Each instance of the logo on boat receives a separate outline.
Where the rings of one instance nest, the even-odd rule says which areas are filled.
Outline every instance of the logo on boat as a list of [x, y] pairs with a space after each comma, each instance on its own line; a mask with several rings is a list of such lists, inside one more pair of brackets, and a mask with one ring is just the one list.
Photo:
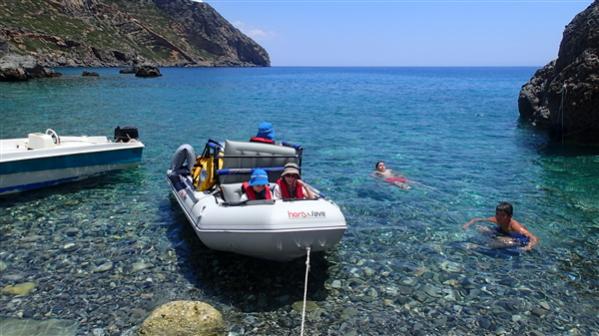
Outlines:
[[309, 212], [303, 211], [297, 211], [299, 212], [292, 211], [288, 211], [288, 217], [291, 219], [300, 219], [313, 218], [326, 217], [326, 212], [324, 211], [307, 211]]

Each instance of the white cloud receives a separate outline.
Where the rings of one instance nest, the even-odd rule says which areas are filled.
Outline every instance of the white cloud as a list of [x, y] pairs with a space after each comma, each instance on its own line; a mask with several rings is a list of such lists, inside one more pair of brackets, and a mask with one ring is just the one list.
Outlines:
[[275, 37], [276, 33], [272, 31], [265, 30], [257, 27], [252, 26], [240, 21], [235, 21], [231, 23], [238, 29], [248, 36], [254, 39], [263, 40], [269, 39]]

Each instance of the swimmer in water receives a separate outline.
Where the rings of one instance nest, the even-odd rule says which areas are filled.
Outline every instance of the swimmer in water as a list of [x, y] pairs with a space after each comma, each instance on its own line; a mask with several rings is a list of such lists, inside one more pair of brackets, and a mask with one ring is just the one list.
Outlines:
[[383, 161], [378, 161], [375, 166], [374, 176], [381, 178], [386, 182], [393, 184], [402, 189], [407, 190], [412, 189], [408, 183], [408, 179], [405, 177], [400, 175], [396, 175], [391, 169], [387, 169]]
[[[496, 234], [495, 238], [498, 244], [494, 244], [494, 247], [500, 248], [511, 247], [520, 247], [525, 251], [530, 251], [539, 241], [539, 239], [531, 233], [520, 223], [512, 218], [513, 212], [513, 208], [511, 204], [506, 202], [500, 202], [496, 208], [496, 212], [495, 216], [487, 218], [475, 218], [462, 225], [465, 230], [471, 225], [477, 222], [489, 222], [497, 224], [494, 230], [490, 230]], [[489, 232], [488, 228], [484, 228], [488, 230], [483, 230], [481, 231]]]

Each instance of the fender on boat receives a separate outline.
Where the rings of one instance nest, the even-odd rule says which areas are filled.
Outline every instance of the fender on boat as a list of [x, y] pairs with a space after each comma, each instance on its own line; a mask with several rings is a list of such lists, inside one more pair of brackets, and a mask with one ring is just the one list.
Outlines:
[[191, 170], [196, 160], [195, 152], [192, 146], [188, 144], [180, 145], [172, 157], [170, 169], [172, 174], [191, 174]]

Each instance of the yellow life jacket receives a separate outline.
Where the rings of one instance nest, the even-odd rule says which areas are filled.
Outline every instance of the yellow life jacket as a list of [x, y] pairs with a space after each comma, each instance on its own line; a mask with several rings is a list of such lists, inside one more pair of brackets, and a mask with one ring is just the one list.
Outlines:
[[[214, 186], [216, 182], [216, 179], [214, 165], [214, 158], [212, 155], [205, 157], [198, 156], [195, 164], [192, 171], [193, 183], [197, 190], [202, 191], [208, 190]], [[222, 158], [219, 157], [217, 170], [222, 167]]]

